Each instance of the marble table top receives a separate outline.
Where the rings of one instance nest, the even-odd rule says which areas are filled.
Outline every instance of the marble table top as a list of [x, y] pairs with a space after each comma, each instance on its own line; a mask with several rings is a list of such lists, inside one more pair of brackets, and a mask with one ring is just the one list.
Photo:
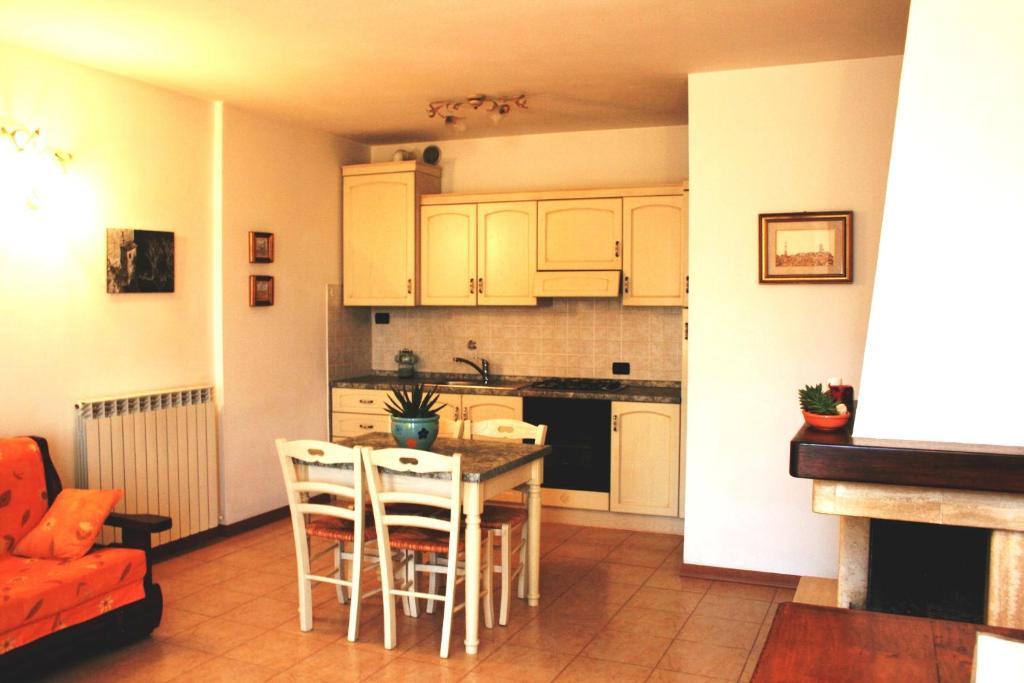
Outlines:
[[[543, 457], [551, 452], [551, 447], [526, 444], [510, 440], [506, 442], [461, 439], [438, 437], [429, 450], [435, 453], [451, 455], [457, 453], [462, 454], [462, 481], [467, 482], [480, 482], [490, 479], [524, 464]], [[397, 447], [391, 433], [373, 432], [361, 436], [335, 439], [336, 443], [350, 447], [358, 445], [379, 449]], [[433, 473], [415, 475], [429, 478], [450, 479], [449, 473]]]

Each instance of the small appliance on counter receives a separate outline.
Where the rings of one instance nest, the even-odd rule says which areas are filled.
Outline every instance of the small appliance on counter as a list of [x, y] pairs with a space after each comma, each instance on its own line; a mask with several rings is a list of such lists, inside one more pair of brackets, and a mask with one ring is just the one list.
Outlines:
[[401, 378], [412, 378], [415, 374], [415, 365], [419, 358], [414, 354], [412, 350], [406, 349], [401, 349], [394, 359], [398, 366], [397, 376]]

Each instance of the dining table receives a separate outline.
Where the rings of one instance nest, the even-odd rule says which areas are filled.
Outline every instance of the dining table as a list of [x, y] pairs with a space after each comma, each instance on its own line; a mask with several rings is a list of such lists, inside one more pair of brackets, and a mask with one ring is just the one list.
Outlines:
[[[539, 605], [540, 591], [541, 490], [544, 457], [551, 452], [550, 446], [531, 444], [510, 440], [488, 440], [438, 437], [428, 451], [448, 455], [462, 455], [462, 504], [465, 521], [465, 648], [467, 654], [476, 654], [479, 646], [479, 621], [482, 530], [481, 521], [485, 501], [509, 490], [525, 487], [527, 500], [527, 527], [526, 594], [527, 604], [532, 607]], [[335, 438], [334, 442], [346, 446], [361, 446], [376, 449], [396, 447], [394, 437], [388, 432], [371, 432], [357, 437]], [[441, 473], [421, 474], [403, 473], [409, 487], [430, 493], [445, 485], [437, 480], [451, 477]]]

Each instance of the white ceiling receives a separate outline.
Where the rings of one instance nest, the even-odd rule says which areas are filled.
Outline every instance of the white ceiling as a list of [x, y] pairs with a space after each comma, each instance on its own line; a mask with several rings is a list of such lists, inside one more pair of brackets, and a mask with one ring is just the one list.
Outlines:
[[529, 110], [515, 111], [497, 129], [482, 114], [468, 119], [466, 137], [681, 124], [687, 120], [686, 78], [693, 72], [900, 54], [903, 49], [910, 0], [396, 0], [0, 0], [0, 40], [164, 87], [303, 122], [370, 144], [451, 138], [437, 119], [426, 118], [427, 102], [479, 94], [528, 96]]

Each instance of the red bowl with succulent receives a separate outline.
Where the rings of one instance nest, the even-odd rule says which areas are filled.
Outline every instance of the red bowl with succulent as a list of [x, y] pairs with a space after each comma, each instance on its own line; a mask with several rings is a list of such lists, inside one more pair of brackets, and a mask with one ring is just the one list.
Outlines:
[[850, 413], [830, 415], [812, 413], [805, 410], [803, 412], [806, 423], [813, 428], [825, 431], [832, 431], [840, 429], [846, 426], [851, 417]]

